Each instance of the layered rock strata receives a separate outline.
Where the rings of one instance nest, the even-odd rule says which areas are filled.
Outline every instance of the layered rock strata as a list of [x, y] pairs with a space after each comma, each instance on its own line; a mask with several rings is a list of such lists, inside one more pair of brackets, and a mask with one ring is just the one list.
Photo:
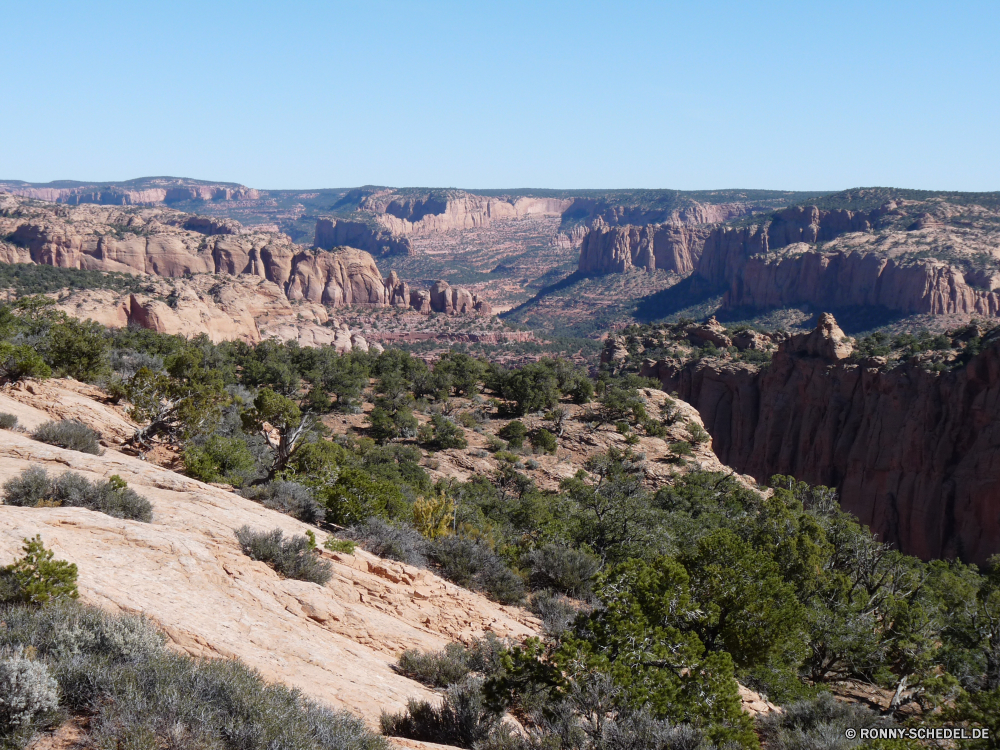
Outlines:
[[916, 359], [889, 369], [880, 360], [852, 361], [852, 345], [830, 316], [823, 316], [815, 332], [793, 336], [779, 345], [769, 367], [762, 368], [708, 357], [695, 362], [649, 361], [641, 374], [657, 377], [667, 391], [674, 391], [697, 408], [712, 438], [714, 451], [724, 463], [763, 482], [778, 473], [838, 488], [842, 506], [904, 552], [925, 558], [959, 558], [980, 564], [1000, 551], [1000, 362], [1000, 339], [991, 341], [963, 367], [939, 373], [924, 369]]

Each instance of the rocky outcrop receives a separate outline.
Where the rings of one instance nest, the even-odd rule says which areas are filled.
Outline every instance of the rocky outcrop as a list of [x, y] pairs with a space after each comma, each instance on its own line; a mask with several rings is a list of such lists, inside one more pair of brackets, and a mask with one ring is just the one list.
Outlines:
[[648, 364], [642, 374], [658, 377], [667, 391], [674, 391], [697, 408], [713, 439], [714, 451], [725, 464], [765, 482], [774, 474], [786, 474], [808, 482], [837, 487], [843, 507], [903, 551], [926, 559], [958, 557], [979, 564], [1000, 551], [1000, 516], [995, 512], [1000, 502], [1000, 341], [996, 337], [965, 365], [942, 373], [926, 370], [915, 360], [890, 368], [876, 360], [857, 362], [850, 360], [851, 346], [831, 316], [823, 316], [814, 333], [796, 335], [781, 344], [766, 369], [709, 357], [687, 363], [664, 361]]
[[680, 224], [657, 224], [642, 226], [609, 226], [599, 218], [594, 226], [585, 234], [582, 241], [578, 269], [581, 273], [590, 274], [620, 273], [632, 268], [640, 268], [650, 271], [660, 269], [684, 275], [690, 274], [696, 267], [708, 230], [698, 227], [691, 227]]
[[412, 245], [406, 237], [398, 236], [391, 230], [381, 226], [375, 221], [329, 218], [317, 219], [315, 233], [315, 246], [325, 249], [345, 246], [359, 248], [376, 256], [399, 255], [413, 255]]
[[[730, 307], [772, 308], [807, 303], [831, 308], [851, 306], [878, 306], [910, 314], [972, 314], [994, 317], [1000, 314], [1000, 280], [992, 270], [964, 270], [968, 264], [957, 262], [962, 254], [982, 256], [991, 252], [989, 237], [954, 236], [942, 222], [926, 215], [903, 230], [896, 228], [878, 231], [882, 222], [907, 216], [900, 207], [892, 201], [873, 211], [821, 210], [815, 207], [794, 207], [777, 213], [769, 223], [741, 228], [717, 228], [706, 239], [696, 273], [716, 287], [725, 289], [723, 304]], [[940, 252], [927, 252], [937, 245]]]
[[481, 300], [475, 295], [462, 287], [451, 287], [446, 281], [440, 280], [430, 289], [430, 305], [432, 311], [452, 315], [476, 312], [486, 314], [492, 314], [492, 309], [488, 302]]
[[76, 183], [51, 183], [47, 185], [35, 185], [16, 181], [0, 183], [0, 191], [33, 199], [73, 205], [90, 204], [128, 206], [166, 204], [193, 201], [218, 201], [257, 200], [260, 196], [260, 191], [240, 185], [204, 183], [199, 181], [174, 178], [149, 178], [128, 183], [101, 186]]
[[[435, 700], [434, 692], [398, 674], [391, 666], [404, 649], [438, 650], [454, 640], [469, 640], [486, 632], [519, 639], [536, 633], [536, 620], [517, 608], [500, 606], [422, 570], [357, 551], [352, 555], [322, 552], [333, 567], [334, 577], [324, 586], [279, 577], [271, 568], [242, 554], [233, 532], [244, 524], [260, 530], [282, 529], [286, 534], [303, 535], [310, 527], [224, 490], [188, 478], [109, 448], [101, 457], [41, 444], [20, 433], [0, 430], [0, 483], [37, 465], [57, 474], [69, 469], [96, 481], [117, 474], [154, 505], [151, 524], [122, 520], [81, 508], [23, 508], [0, 505], [0, 563], [19, 557], [23, 538], [40, 534], [47, 547], [78, 566], [81, 600], [110, 610], [142, 613], [160, 627], [174, 649], [204, 658], [238, 657], [270, 680], [283, 682], [330, 706], [347, 709], [377, 724], [380, 711], [400, 711], [411, 697]], [[18, 416], [30, 427], [52, 416], [23, 403]], [[78, 395], [55, 382], [44, 384], [50, 402]], [[23, 392], [5, 391], [0, 396], [17, 404]], [[92, 419], [88, 423], [104, 435], [108, 431]], [[313, 528], [321, 545], [325, 532]]]
[[572, 203], [572, 199], [529, 197], [492, 197], [457, 191], [439, 191], [423, 195], [399, 194], [394, 191], [379, 191], [364, 197], [359, 204], [359, 209], [372, 213], [378, 222], [390, 232], [399, 236], [417, 236], [456, 230], [490, 226], [494, 220], [507, 220], [539, 215], [560, 216]]

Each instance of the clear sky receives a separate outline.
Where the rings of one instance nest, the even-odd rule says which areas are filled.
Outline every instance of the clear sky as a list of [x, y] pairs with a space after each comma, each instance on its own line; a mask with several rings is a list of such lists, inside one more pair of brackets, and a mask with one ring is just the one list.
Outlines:
[[969, 190], [1000, 190], [1000, 2], [878, 2], [710, 2], [411, 1], [285, 2], [48, 2], [36, 0], [0, 4], [3, 71], [0, 88], [0, 178], [39, 182], [60, 179], [112, 181], [152, 175], [176, 175], [276, 189], [366, 185], [467, 187], [839, 189], [862, 185]]

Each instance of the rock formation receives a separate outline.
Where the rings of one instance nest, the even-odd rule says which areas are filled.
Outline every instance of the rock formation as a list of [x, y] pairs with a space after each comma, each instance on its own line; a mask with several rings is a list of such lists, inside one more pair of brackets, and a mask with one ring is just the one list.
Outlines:
[[838, 488], [842, 506], [903, 551], [926, 559], [959, 557], [979, 564], [1000, 551], [1000, 431], [1000, 338], [996, 337], [965, 365], [940, 373], [923, 368], [917, 358], [890, 369], [878, 360], [852, 361], [851, 345], [831, 315], [823, 315], [815, 332], [793, 336], [779, 345], [770, 366], [760, 369], [748, 364], [709, 358], [683, 364], [675, 361], [648, 362], [641, 374], [660, 378], [666, 391], [674, 391], [698, 409], [713, 439], [714, 451], [724, 463], [763, 482], [778, 473]]
[[122, 206], [167, 204], [191, 201], [216, 201], [255, 200], [260, 197], [260, 191], [240, 185], [228, 183], [211, 183], [180, 178], [159, 177], [138, 180], [107, 186], [80, 183], [60, 182], [38, 185], [15, 181], [0, 183], [0, 191], [33, 199], [74, 205], [87, 204], [114, 205]]
[[[489, 304], [462, 288], [439, 282], [435, 301], [428, 292], [413, 291], [393, 273], [384, 280], [371, 255], [359, 249], [305, 250], [281, 234], [249, 231], [233, 220], [196, 216], [162, 208], [126, 209], [89, 205], [70, 208], [29, 202], [8, 195], [0, 197], [0, 262], [38, 264], [97, 271], [113, 271], [151, 276], [152, 289], [146, 294], [116, 295], [109, 292], [73, 293], [61, 303], [65, 311], [78, 317], [89, 317], [107, 325], [120, 326], [132, 322], [167, 333], [206, 334], [213, 340], [236, 339], [255, 341], [272, 336], [299, 340], [303, 345], [334, 344], [337, 333], [323, 326], [329, 317], [326, 309], [356, 306], [413, 308], [420, 312], [493, 314]], [[156, 277], [180, 279], [165, 287]]]
[[[502, 638], [534, 635], [537, 622], [521, 610], [496, 604], [422, 570], [357, 551], [352, 555], [323, 552], [334, 567], [334, 578], [324, 586], [279, 577], [271, 568], [242, 554], [233, 531], [245, 524], [262, 531], [280, 528], [288, 534], [302, 534], [310, 527], [228, 492], [109, 449], [100, 457], [41, 444], [20, 433], [0, 430], [0, 483], [34, 465], [58, 474], [69, 469], [94, 480], [117, 474], [154, 505], [152, 524], [123, 520], [81, 508], [21, 508], [0, 505], [0, 563], [19, 556], [22, 539], [39, 534], [58, 557], [78, 564], [82, 601], [116, 611], [142, 612], [166, 633], [172, 647], [199, 657], [239, 657], [266, 677], [299, 688], [322, 703], [350, 710], [376, 724], [381, 710], [400, 711], [411, 696], [435, 701], [435, 693], [395, 672], [391, 665], [404, 649], [438, 650], [454, 640], [468, 640], [489, 630]], [[23, 388], [0, 391], [0, 409], [15, 412], [28, 429], [63, 414], [84, 420], [112, 446], [121, 415], [108, 418], [109, 407], [83, 409], [76, 403], [85, 399], [71, 381], [48, 381]], [[315, 530], [321, 544], [325, 532]]]
[[317, 220], [315, 232], [315, 246], [325, 249], [346, 246], [355, 247], [366, 251], [376, 256], [391, 255], [408, 255], [413, 253], [412, 245], [406, 237], [398, 236], [388, 229], [373, 221], [336, 218], [322, 218]]
[[634, 267], [652, 271], [660, 269], [684, 275], [690, 274], [696, 267], [708, 231], [700, 227], [691, 227], [680, 224], [655, 224], [643, 226], [609, 226], [599, 217], [595, 224], [583, 237], [578, 268], [582, 274], [595, 274], [620, 273]]

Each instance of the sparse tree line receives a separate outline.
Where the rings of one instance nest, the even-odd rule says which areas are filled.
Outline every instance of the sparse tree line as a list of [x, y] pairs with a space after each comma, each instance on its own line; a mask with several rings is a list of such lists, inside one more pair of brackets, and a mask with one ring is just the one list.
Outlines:
[[[652, 385], [634, 375], [593, 377], [567, 361], [550, 359], [508, 370], [459, 352], [444, 356], [432, 367], [402, 351], [345, 354], [272, 342], [215, 344], [132, 329], [113, 331], [63, 318], [35, 300], [0, 308], [0, 366], [6, 379], [63, 374], [99, 383], [143, 425], [131, 442], [140, 451], [160, 440], [177, 446], [192, 477], [235, 485], [244, 496], [335, 532], [327, 548], [349, 553], [353, 542], [376, 554], [426, 567], [504, 603], [523, 603], [543, 620], [545, 637], [518, 644], [496, 644], [491, 658], [460, 653], [410, 654], [400, 668], [449, 691], [443, 707], [413, 704], [405, 715], [384, 718], [385, 731], [424, 740], [481, 748], [565, 748], [758, 746], [760, 736], [777, 748], [797, 731], [805, 738], [797, 747], [841, 747], [844, 721], [905, 722], [903, 708], [919, 707], [926, 721], [971, 721], [994, 728], [1000, 707], [1000, 570], [944, 561], [922, 562], [890, 549], [840, 509], [833, 491], [775, 476], [769, 493], [754, 492], [727, 475], [692, 471], [655, 490], [648, 488], [634, 440], [592, 458], [554, 491], [543, 491], [521, 470], [524, 452], [557, 450], [570, 403], [585, 405], [587, 419], [612, 425], [622, 434], [662, 436], [678, 414], [651, 408], [638, 389]], [[245, 528], [238, 538], [245, 552], [289, 575], [323, 584], [325, 572], [314, 541]], [[490, 444], [498, 469], [463, 482], [430, 479], [423, 451], [464, 449], [468, 430], [482, 430], [496, 420]], [[879, 685], [895, 696], [887, 714], [849, 715], [822, 696], [844, 679]], [[758, 727], [741, 711], [736, 679], [795, 710]], [[362, 434], [329, 435], [319, 418], [332, 411], [355, 413], [370, 404]], [[672, 449], [678, 462], [708, 435], [691, 422], [688, 441]], [[517, 417], [541, 412], [548, 427], [532, 431]], [[515, 715], [528, 734], [510, 733], [501, 716]]]

